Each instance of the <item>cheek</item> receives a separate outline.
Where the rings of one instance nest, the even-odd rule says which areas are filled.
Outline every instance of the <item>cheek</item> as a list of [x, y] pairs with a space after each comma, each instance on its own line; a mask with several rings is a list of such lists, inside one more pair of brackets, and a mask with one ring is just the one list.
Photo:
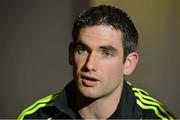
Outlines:
[[84, 64], [84, 61], [86, 61], [82, 58], [75, 56], [74, 59], [74, 64], [73, 62], [74, 69], [76, 72], [80, 71]]
[[123, 76], [124, 64], [123, 64], [119, 62], [113, 62], [109, 64], [106, 64], [104, 67], [105, 72], [104, 70], [104, 75], [109, 79], [119, 79]]

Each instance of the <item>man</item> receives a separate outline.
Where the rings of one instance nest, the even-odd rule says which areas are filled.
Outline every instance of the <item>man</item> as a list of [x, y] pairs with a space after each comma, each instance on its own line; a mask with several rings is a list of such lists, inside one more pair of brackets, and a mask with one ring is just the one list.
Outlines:
[[73, 67], [73, 74], [74, 80], [69, 83], [61, 92], [49, 96], [38, 101], [28, 108], [26, 109], [20, 114], [19, 119], [27, 118], [28, 119], [58, 119], [65, 118], [69, 119], [71, 118], [76, 119], [80, 118], [87, 119], [121, 119], [126, 118], [133, 119], [150, 119], [154, 118], [159, 119], [172, 119], [174, 118], [170, 112], [159, 102], [150, 96], [148, 93], [141, 89], [136, 88], [128, 82], [124, 80], [124, 76], [130, 75], [135, 68], [138, 61], [139, 56], [136, 51], [138, 42], [138, 33], [133, 23], [124, 11], [117, 8], [105, 5], [101, 5], [96, 7], [93, 7], [83, 12], [75, 19], [72, 33], [73, 41], [70, 45], [69, 50], [69, 62]]

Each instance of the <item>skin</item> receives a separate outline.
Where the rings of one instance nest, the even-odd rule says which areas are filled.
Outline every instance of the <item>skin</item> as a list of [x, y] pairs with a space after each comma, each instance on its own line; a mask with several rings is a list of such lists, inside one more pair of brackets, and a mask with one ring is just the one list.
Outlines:
[[79, 110], [80, 115], [84, 118], [91, 118], [96, 119], [108, 118], [116, 109], [119, 102], [123, 85], [123, 76], [131, 74], [135, 67], [138, 60], [138, 53], [134, 52], [128, 55], [124, 64], [123, 62], [123, 50], [122, 41], [123, 35], [121, 31], [115, 29], [111, 26], [95, 25], [97, 26], [92, 26], [81, 29], [78, 40], [73, 44], [74, 48], [70, 55], [70, 64], [73, 65], [73, 70], [74, 78], [77, 89], [77, 99], [76, 103]]

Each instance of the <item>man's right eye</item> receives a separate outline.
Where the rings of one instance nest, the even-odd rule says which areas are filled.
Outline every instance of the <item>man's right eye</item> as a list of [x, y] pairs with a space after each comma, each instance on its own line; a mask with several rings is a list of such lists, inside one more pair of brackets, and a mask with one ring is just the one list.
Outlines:
[[82, 54], [87, 53], [87, 49], [84, 47], [77, 47], [76, 50], [78, 53], [78, 54]]

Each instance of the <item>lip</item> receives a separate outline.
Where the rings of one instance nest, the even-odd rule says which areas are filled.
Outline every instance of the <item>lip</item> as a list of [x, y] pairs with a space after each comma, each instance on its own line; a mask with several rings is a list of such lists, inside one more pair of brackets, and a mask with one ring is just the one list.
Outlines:
[[85, 75], [82, 75], [81, 77], [83, 85], [87, 87], [92, 87], [96, 86], [96, 85], [99, 80], [94, 77]]

